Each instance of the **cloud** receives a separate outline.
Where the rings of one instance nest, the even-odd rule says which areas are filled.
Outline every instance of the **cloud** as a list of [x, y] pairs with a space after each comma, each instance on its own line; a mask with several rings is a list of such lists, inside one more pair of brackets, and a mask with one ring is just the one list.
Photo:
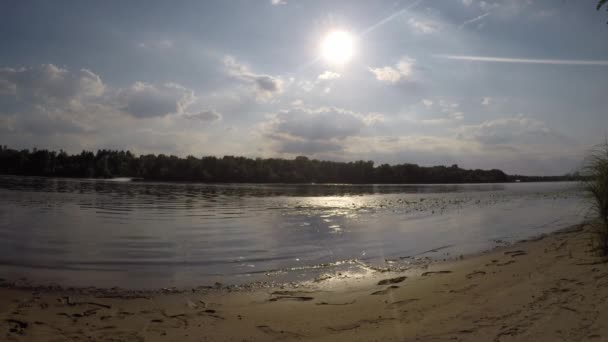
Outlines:
[[382, 136], [356, 137], [350, 138], [345, 152], [360, 156], [360, 158], [368, 158], [374, 156], [380, 160], [392, 159], [391, 162], [413, 162], [427, 164], [444, 164], [452, 158], [445, 159], [444, 156], [455, 155], [466, 153], [475, 153], [479, 151], [479, 144], [473, 141], [469, 141], [453, 137], [415, 134], [414, 135], [394, 136]]
[[275, 127], [277, 131], [296, 137], [311, 140], [324, 140], [338, 138], [338, 139], [358, 133], [365, 124], [361, 119], [350, 112], [334, 108], [321, 108], [316, 110], [298, 109], [290, 110], [282, 112], [277, 116], [278, 120]]
[[81, 134], [94, 132], [95, 128], [91, 125], [86, 123], [77, 116], [70, 115], [60, 110], [49, 109], [42, 107], [38, 107], [26, 115], [21, 115], [16, 123], [15, 131], [42, 136], [68, 134]]
[[270, 0], [271, 4], [275, 6], [280, 5], [286, 5], [287, 3], [287, 1], [285, 0]]
[[283, 82], [280, 78], [268, 75], [254, 73], [246, 66], [237, 62], [232, 56], [224, 56], [224, 64], [229, 75], [245, 83], [252, 85], [256, 94], [256, 98], [261, 101], [267, 101], [277, 94], [281, 93], [283, 90]]
[[263, 125], [264, 136], [271, 138], [276, 144], [276, 151], [283, 153], [306, 153], [311, 154], [342, 150], [345, 138], [358, 135], [364, 128], [384, 119], [379, 113], [364, 115], [343, 109], [331, 107], [323, 107], [315, 109], [296, 107], [291, 109], [282, 111], [272, 117], [270, 121]]
[[118, 94], [118, 100], [121, 104], [124, 111], [137, 118], [149, 118], [166, 116], [172, 114], [180, 114], [184, 113], [186, 108], [195, 100], [194, 92], [176, 83], [167, 83], [159, 85], [150, 84], [142, 82], [136, 82], [128, 88], [120, 90]]
[[[42, 147], [77, 152], [83, 149], [111, 148], [116, 149], [129, 149], [137, 153], [176, 153], [183, 155], [190, 153], [200, 153], [200, 146], [208, 145], [209, 130], [205, 130], [205, 124], [221, 121], [222, 114], [214, 110], [200, 110], [199, 99], [195, 97], [194, 91], [175, 83], [155, 84], [136, 82], [122, 89], [105, 86], [98, 75], [89, 70], [71, 70], [50, 65], [19, 68], [0, 68], [0, 135], [4, 143], [16, 148]], [[220, 152], [227, 145], [219, 143], [213, 146]], [[160, 120], [147, 120], [142, 123], [141, 118], [163, 118]], [[231, 149], [232, 153], [240, 148], [251, 153], [240, 145]], [[192, 110], [196, 103], [198, 110]]]
[[[470, 8], [476, 8], [484, 12], [488, 12], [492, 11], [496, 16], [503, 19], [512, 17], [523, 13], [528, 14], [531, 16], [542, 16], [541, 12], [547, 12], [547, 10], [529, 10], [528, 8], [538, 3], [538, 1], [530, 0], [489, 0], [485, 1], [471, 0], [462, 0], [463, 5]], [[549, 12], [553, 12], [553, 9], [550, 9]]]
[[416, 106], [414, 112], [408, 114], [404, 114], [403, 119], [410, 124], [431, 125], [435, 125], [454, 124], [463, 120], [464, 120], [465, 114], [460, 109], [460, 104], [445, 98], [438, 97], [433, 99], [427, 98], [421, 101], [422, 106]]
[[24, 68], [0, 68], [0, 96], [7, 96], [16, 101], [28, 104], [57, 103], [64, 103], [72, 101], [79, 101], [83, 98], [90, 97], [99, 97], [105, 92], [105, 86], [98, 75], [87, 69], [82, 69], [78, 71], [74, 72], [56, 66], [52, 64], [44, 64], [39, 66]]
[[187, 114], [185, 117], [189, 119], [198, 120], [202, 122], [212, 123], [213, 122], [220, 121], [222, 118], [222, 114], [214, 110], [208, 110], [193, 114]]
[[536, 119], [520, 115], [515, 117], [490, 120], [477, 125], [468, 125], [458, 128], [459, 133], [458, 137], [477, 141], [485, 145], [503, 145], [512, 147], [519, 146], [548, 145], [556, 147], [565, 143], [572, 143], [572, 140], [563, 135], [553, 131], [543, 122]]
[[[0, 96], [4, 95], [5, 96], [14, 95], [12, 96], [16, 95], [17, 85], [14, 83], [5, 78], [0, 78]], [[0, 69], [0, 73], [2, 72]]]
[[408, 57], [404, 57], [394, 66], [388, 66], [376, 68], [369, 68], [370, 72], [374, 74], [377, 80], [390, 83], [397, 83], [404, 80], [409, 79], [412, 74], [415, 60]]
[[31, 134], [41, 137], [62, 134], [88, 133], [94, 130], [93, 126], [88, 122], [89, 104], [101, 100], [106, 91], [106, 87], [98, 75], [87, 69], [73, 71], [50, 64], [43, 64], [37, 66], [17, 68], [0, 68], [0, 110], [5, 118], [0, 122], [2, 130], [24, 137]]
[[331, 80], [340, 78], [341, 76], [340, 74], [335, 72], [329, 71], [325, 71], [325, 72], [319, 75], [318, 78], [320, 80]]
[[409, 26], [415, 31], [419, 33], [426, 34], [436, 33], [436, 32], [440, 31], [441, 27], [439, 23], [433, 20], [426, 18], [410, 18], [408, 21]]
[[482, 102], [481, 100], [481, 104], [485, 106], [489, 106], [491, 104], [492, 100], [492, 98], [488, 97], [483, 97]]

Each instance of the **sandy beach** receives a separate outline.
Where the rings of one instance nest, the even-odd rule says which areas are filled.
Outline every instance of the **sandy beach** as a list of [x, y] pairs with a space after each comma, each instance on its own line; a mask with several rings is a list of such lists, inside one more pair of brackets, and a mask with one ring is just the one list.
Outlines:
[[545, 236], [458, 260], [438, 262], [401, 273], [375, 273], [362, 277], [340, 277], [297, 285], [272, 288], [231, 289], [227, 288], [201, 288], [185, 291], [138, 292], [121, 290], [28, 288], [5, 282], [0, 290], [0, 318], [2, 322], [2, 339], [8, 341], [274, 341], [295, 340], [346, 341], [603, 341], [608, 339], [608, 265], [593, 253], [591, 225], [579, 225]]

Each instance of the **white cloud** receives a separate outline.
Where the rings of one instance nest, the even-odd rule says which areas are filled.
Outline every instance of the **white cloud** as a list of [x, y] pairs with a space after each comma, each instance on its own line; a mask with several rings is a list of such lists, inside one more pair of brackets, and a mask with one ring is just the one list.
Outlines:
[[280, 94], [283, 90], [283, 82], [280, 78], [263, 74], [257, 74], [253, 72], [246, 66], [237, 62], [232, 56], [224, 56], [224, 64], [227, 70], [228, 74], [246, 83], [254, 86], [256, 97], [259, 101], [265, 101], [269, 100], [277, 94]]
[[462, 0], [463, 5], [467, 6], [467, 7], [471, 5], [473, 2], [473, 0]]
[[306, 92], [310, 92], [315, 88], [316, 82], [313, 82], [304, 80], [298, 82], [298, 87], [299, 87]]
[[428, 18], [409, 18], [408, 23], [413, 30], [419, 33], [428, 34], [435, 33], [440, 31], [441, 27], [439, 23], [435, 21]]
[[480, 1], [478, 4], [481, 9], [485, 11], [496, 8], [501, 6], [501, 4], [497, 3], [490, 3], [486, 1]]
[[270, 0], [271, 4], [276, 6], [279, 5], [286, 5], [287, 3], [287, 1], [285, 0]]
[[413, 68], [415, 60], [408, 57], [404, 57], [394, 66], [388, 66], [376, 68], [368, 68], [375, 76], [377, 80], [392, 83], [397, 83], [404, 80], [408, 79], [412, 76]]
[[491, 104], [492, 100], [490, 97], [483, 97], [481, 104], [485, 106], [489, 106]]
[[400, 72], [394, 68], [390, 66], [384, 66], [386, 67], [374, 68], [368, 68], [375, 76], [377, 80], [393, 83], [397, 83], [401, 80], [402, 76]]
[[423, 99], [422, 104], [424, 108], [418, 107], [415, 113], [407, 114], [404, 117], [407, 122], [425, 125], [438, 125], [453, 124], [463, 120], [464, 118], [464, 113], [459, 109], [460, 105], [458, 103], [445, 98], [438, 98], [434, 100], [430, 99]]
[[321, 74], [318, 77], [319, 80], [330, 80], [337, 79], [341, 77], [342, 76], [338, 73], [330, 71], [326, 71]]

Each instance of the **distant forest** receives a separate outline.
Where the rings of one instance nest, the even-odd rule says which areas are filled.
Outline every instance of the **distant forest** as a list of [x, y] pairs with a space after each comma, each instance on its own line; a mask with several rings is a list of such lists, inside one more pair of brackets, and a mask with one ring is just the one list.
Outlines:
[[476, 183], [526, 181], [557, 181], [578, 179], [577, 175], [554, 177], [510, 176], [499, 170], [465, 170], [456, 165], [424, 167], [414, 164], [382, 165], [374, 166], [374, 161], [339, 162], [315, 160], [300, 156], [292, 160], [272, 158], [268, 159], [225, 156], [221, 158], [210, 156], [199, 158], [192, 156], [182, 158], [175, 156], [149, 154], [137, 156], [128, 151], [99, 150], [95, 153], [87, 151], [72, 155], [63, 151], [33, 150], [16, 150], [0, 145], [0, 174], [54, 177], [102, 178], [125, 177], [140, 178], [146, 180], [174, 181], [218, 182], [276, 183], [445, 183]]

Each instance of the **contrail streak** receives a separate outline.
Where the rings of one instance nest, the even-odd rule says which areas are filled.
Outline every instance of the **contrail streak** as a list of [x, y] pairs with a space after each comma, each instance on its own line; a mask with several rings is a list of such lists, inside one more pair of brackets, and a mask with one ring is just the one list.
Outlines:
[[359, 36], [361, 37], [392, 20], [396, 17], [404, 13], [410, 9], [417, 6], [418, 5], [422, 2], [422, 0], [418, 0], [400, 10], [383, 19], [375, 24], [369, 27], [360, 33]]
[[461, 24], [460, 27], [461, 29], [465, 26], [472, 23], [479, 21], [484, 18], [491, 14], [492, 13], [488, 12], [472, 19], [466, 21]]
[[487, 56], [477, 56], [455, 55], [434, 55], [434, 57], [453, 60], [466, 61], [480, 62], [503, 63], [537, 64], [554, 65], [568, 65], [591, 66], [608, 66], [608, 60], [581, 60], [559, 59], [541, 59], [519, 58], [493, 57]]

